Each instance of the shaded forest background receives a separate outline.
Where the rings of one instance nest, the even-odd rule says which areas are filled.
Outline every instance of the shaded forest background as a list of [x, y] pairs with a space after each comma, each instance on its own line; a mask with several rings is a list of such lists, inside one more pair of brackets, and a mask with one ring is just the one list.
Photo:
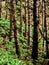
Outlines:
[[47, 0], [0, 0], [0, 65], [49, 65], [49, 1]]

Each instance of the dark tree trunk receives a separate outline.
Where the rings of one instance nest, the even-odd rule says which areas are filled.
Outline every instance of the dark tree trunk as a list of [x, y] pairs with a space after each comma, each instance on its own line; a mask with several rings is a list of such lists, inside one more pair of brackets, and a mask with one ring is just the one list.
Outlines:
[[30, 0], [28, 0], [28, 45], [30, 45], [30, 22], [31, 24], [30, 19], [30, 9], [29, 8], [30, 4]]
[[0, 17], [1, 19], [2, 7], [2, 0], [0, 0]]
[[22, 26], [23, 20], [22, 9], [22, 0], [20, 0], [20, 34], [23, 35], [23, 31]]
[[38, 16], [38, 12], [39, 0], [33, 0], [34, 2], [33, 15], [34, 26], [34, 30], [33, 33], [34, 31], [33, 38], [33, 46], [32, 57], [33, 59], [37, 59], [38, 55], [38, 27], [37, 29], [38, 25], [38, 21], [39, 23]]
[[10, 25], [11, 23], [10, 27], [11, 31], [10, 29], [11, 35], [13, 30], [14, 34], [14, 37], [16, 50], [16, 54], [19, 56], [20, 56], [20, 52], [18, 43], [18, 39], [17, 35], [18, 37], [17, 32], [18, 32], [16, 24], [17, 24], [16, 19], [16, 4], [15, 0], [10, 0], [10, 23], [11, 21]]
[[18, 43], [18, 36], [17, 38], [18, 34], [17, 31], [18, 33], [16, 25], [16, 20], [14, 20], [14, 37], [15, 41], [16, 53], [18, 56], [19, 58], [20, 56], [20, 51]]

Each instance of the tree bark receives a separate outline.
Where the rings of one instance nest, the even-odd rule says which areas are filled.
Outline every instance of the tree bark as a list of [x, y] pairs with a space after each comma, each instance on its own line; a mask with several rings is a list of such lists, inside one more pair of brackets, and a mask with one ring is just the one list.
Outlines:
[[26, 5], [25, 10], [25, 36], [28, 37], [28, 5], [27, 0], [25, 2], [25, 7]]
[[47, 17], [46, 19], [47, 13], [46, 14], [47, 9], [47, 5], [45, 4], [47, 4], [47, 0], [44, 0], [44, 35], [46, 39], [46, 54], [48, 59], [49, 57], [48, 46], [48, 44], [47, 39], [48, 41], [47, 36], [47, 19], [46, 21]]
[[0, 17], [1, 19], [2, 7], [2, 0], [0, 0]]
[[38, 12], [39, 0], [33, 0], [34, 2], [33, 15], [34, 26], [34, 30], [33, 33], [34, 31], [33, 38], [33, 46], [32, 57], [33, 59], [37, 59], [38, 55], [38, 21], [39, 23], [38, 16]]
[[22, 9], [22, 0], [20, 0], [20, 34], [23, 35], [23, 30], [22, 26], [23, 20]]
[[30, 4], [30, 0], [28, 0], [28, 45], [30, 45], [30, 31], [31, 21], [30, 16], [31, 10], [29, 8]]
[[6, 10], [6, 14], [5, 18], [8, 19], [10, 18], [9, 7], [9, 2], [11, 1], [7, 0], [5, 2]]
[[20, 56], [20, 52], [18, 42], [18, 33], [16, 32], [18, 32], [17, 28], [16, 24], [17, 26], [16, 17], [16, 5], [14, 4], [16, 4], [15, 0], [10, 0], [10, 23], [11, 21], [10, 25], [11, 23], [10, 27], [11, 31], [10, 29], [11, 35], [13, 30], [14, 34], [14, 37], [16, 50], [16, 54], [19, 56]]

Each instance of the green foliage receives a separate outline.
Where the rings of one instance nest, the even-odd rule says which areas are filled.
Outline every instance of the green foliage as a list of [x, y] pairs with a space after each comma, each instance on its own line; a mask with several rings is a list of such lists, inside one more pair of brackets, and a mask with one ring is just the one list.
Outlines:
[[4, 19], [0, 19], [0, 35], [9, 34], [10, 24], [10, 22], [9, 21]]
[[19, 41], [26, 42], [27, 41], [27, 37], [21, 36], [23, 35], [18, 34], [18, 37]]
[[0, 49], [0, 65], [27, 65], [22, 61], [20, 59], [19, 61], [17, 57], [14, 58], [11, 54], [10, 56], [7, 51], [3, 49]]

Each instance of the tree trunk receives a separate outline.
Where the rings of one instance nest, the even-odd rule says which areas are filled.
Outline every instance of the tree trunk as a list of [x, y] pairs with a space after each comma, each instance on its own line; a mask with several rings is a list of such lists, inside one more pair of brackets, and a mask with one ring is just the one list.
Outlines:
[[30, 25], [31, 23], [30, 18], [30, 14], [31, 10], [29, 9], [30, 5], [30, 0], [28, 0], [28, 45], [30, 45]]
[[16, 4], [15, 0], [10, 0], [10, 11], [11, 19], [10, 17], [11, 27], [11, 31], [10, 31], [11, 33], [13, 29], [14, 33], [14, 37], [16, 50], [16, 54], [19, 56], [20, 56], [20, 52], [18, 44], [18, 39], [17, 35], [18, 37], [17, 32], [18, 32], [16, 24], [17, 24], [16, 19], [16, 5], [14, 4]]
[[5, 18], [8, 19], [9, 19], [10, 15], [9, 17], [10, 13], [9, 15], [9, 0], [6, 0], [5, 2], [6, 10], [6, 14]]
[[44, 35], [46, 39], [46, 51], [47, 59], [49, 57], [48, 48], [48, 44], [47, 40], [48, 42], [47, 35], [47, 19], [46, 21], [47, 12], [46, 14], [47, 9], [47, 5], [45, 4], [47, 4], [47, 0], [44, 0]]
[[[43, 0], [42, 1], [42, 24], [43, 36], [44, 34], [44, 4]], [[45, 41], [43, 37], [43, 48], [45, 44], [44, 45]]]
[[1, 19], [2, 7], [2, 0], [0, 0], [0, 17]]
[[23, 30], [22, 26], [23, 20], [22, 9], [22, 0], [20, 0], [20, 34], [23, 35]]
[[25, 10], [25, 36], [28, 37], [28, 5], [27, 0], [25, 2], [25, 7], [26, 5]]
[[38, 55], [38, 21], [39, 23], [38, 16], [38, 12], [39, 0], [33, 0], [34, 2], [33, 15], [34, 24], [34, 28], [33, 41], [33, 46], [32, 57], [33, 59], [37, 59]]

